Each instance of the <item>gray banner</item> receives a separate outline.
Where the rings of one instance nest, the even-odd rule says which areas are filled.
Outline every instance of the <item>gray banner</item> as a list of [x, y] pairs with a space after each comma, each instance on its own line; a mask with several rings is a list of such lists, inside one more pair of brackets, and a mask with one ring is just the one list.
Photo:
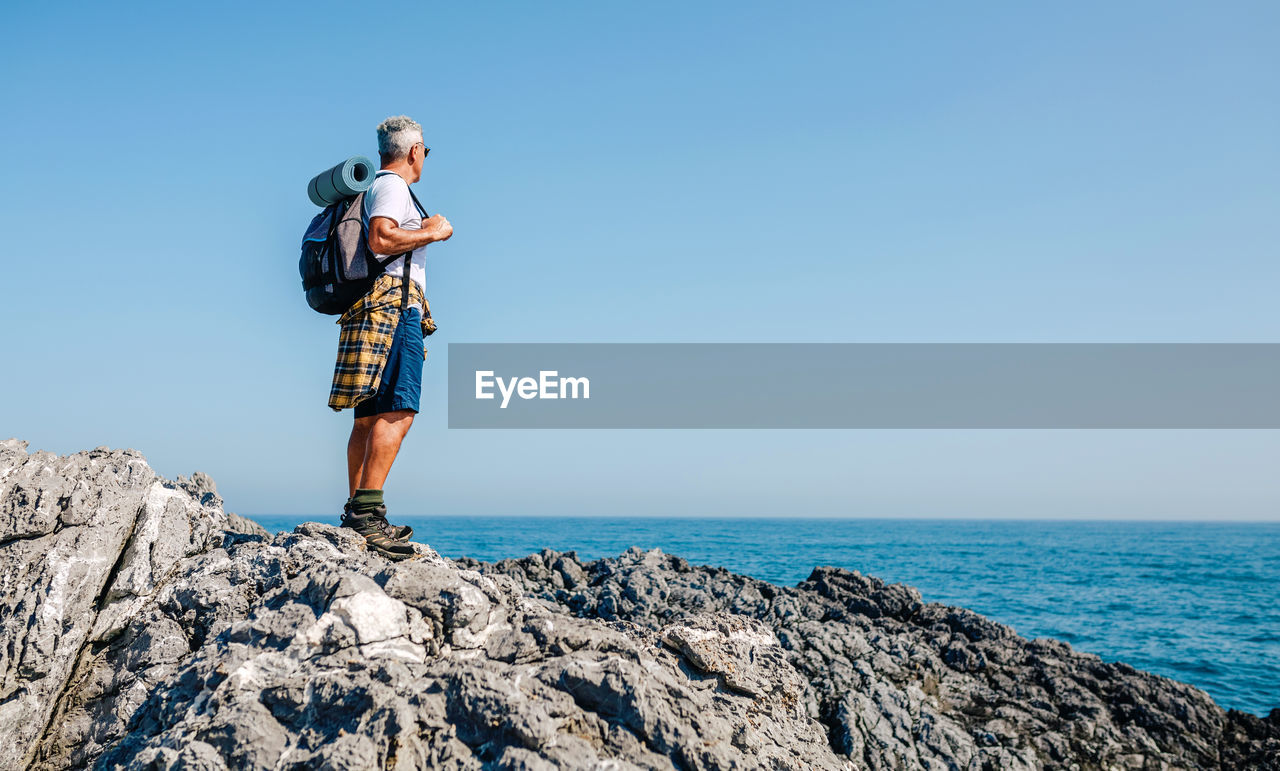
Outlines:
[[449, 344], [448, 409], [451, 428], [1280, 428], [1280, 344], [455, 344]]

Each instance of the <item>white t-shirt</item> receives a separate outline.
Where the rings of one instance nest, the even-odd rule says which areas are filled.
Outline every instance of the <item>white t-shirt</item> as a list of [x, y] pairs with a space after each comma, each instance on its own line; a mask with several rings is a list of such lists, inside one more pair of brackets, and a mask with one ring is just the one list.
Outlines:
[[[374, 217], [386, 217], [397, 223], [400, 228], [408, 230], [419, 230], [422, 226], [422, 216], [412, 200], [407, 182], [399, 174], [392, 172], [379, 172], [371, 186], [365, 193], [364, 210], [366, 229]], [[411, 256], [410, 277], [425, 291], [425, 273], [426, 245], [414, 249]], [[384, 272], [397, 276], [403, 275], [403, 258], [398, 258], [387, 264]], [[389, 255], [376, 255], [380, 260]]]

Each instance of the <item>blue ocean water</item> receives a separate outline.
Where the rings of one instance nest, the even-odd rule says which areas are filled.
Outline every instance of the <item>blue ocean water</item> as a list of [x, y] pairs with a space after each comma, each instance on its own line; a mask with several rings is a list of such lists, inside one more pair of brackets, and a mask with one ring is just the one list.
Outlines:
[[[630, 546], [657, 547], [697, 564], [716, 565], [777, 584], [792, 585], [806, 578], [815, 565], [834, 565], [919, 588], [926, 600], [966, 607], [1011, 626], [1025, 637], [1054, 637], [1081, 650], [1193, 684], [1208, 692], [1221, 705], [1261, 715], [1280, 705], [1280, 524], [960, 520], [506, 517], [393, 517], [414, 526], [416, 539], [449, 557], [468, 556], [487, 561], [526, 555], [547, 547], [561, 551], [576, 550], [581, 560], [617, 555]], [[271, 531], [290, 529], [303, 518], [254, 517]]]

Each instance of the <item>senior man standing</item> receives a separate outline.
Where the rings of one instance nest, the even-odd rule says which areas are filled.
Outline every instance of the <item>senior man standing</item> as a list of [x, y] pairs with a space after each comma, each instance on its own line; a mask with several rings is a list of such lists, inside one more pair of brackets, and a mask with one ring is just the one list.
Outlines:
[[364, 215], [369, 249], [382, 262], [393, 256], [369, 292], [339, 318], [341, 327], [338, 356], [329, 401], [332, 410], [354, 408], [354, 421], [347, 448], [349, 495], [341, 522], [364, 536], [370, 548], [391, 559], [403, 559], [415, 553], [407, 542], [413, 529], [389, 524], [382, 492], [385, 480], [419, 408], [425, 336], [433, 327], [424, 295], [426, 244], [449, 239], [454, 231], [446, 218], [438, 214], [428, 218], [408, 186], [419, 181], [429, 148], [425, 147], [421, 125], [406, 116], [389, 117], [376, 128], [381, 168], [364, 197]]

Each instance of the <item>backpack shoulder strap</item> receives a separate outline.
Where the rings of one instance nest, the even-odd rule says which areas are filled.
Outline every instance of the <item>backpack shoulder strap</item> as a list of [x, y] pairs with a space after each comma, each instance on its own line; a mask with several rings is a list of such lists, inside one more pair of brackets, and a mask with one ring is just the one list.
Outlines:
[[[405, 254], [404, 265], [404, 280], [402, 286], [402, 308], [407, 309], [409, 306], [410, 267], [412, 259], [412, 251]], [[424, 219], [430, 218], [425, 209], [414, 194], [410, 185], [406, 182], [406, 186], [413, 202], [419, 213], [421, 218]]]
[[[402, 313], [408, 310], [410, 303], [410, 274], [412, 258], [412, 250], [397, 256], [388, 258], [387, 264], [398, 257], [403, 257], [401, 304]], [[412, 200], [423, 219], [428, 218], [427, 213], [406, 181], [405, 183]], [[380, 170], [375, 176], [375, 180], [379, 177], [388, 174], [395, 174], [395, 172], [387, 170]], [[367, 210], [362, 209], [362, 214], [367, 215]], [[364, 201], [367, 202], [367, 195]]]
[[[412, 258], [410, 253], [406, 255], [405, 264], [402, 300], [402, 307], [408, 308], [409, 302], [409, 268]], [[413, 192], [412, 187], [406, 184], [413, 202], [423, 220], [428, 219], [428, 214]]]
[[411, 187], [409, 187], [409, 192], [412, 200], [419, 212], [421, 217], [425, 219], [430, 218], [428, 214], [413, 192]]

